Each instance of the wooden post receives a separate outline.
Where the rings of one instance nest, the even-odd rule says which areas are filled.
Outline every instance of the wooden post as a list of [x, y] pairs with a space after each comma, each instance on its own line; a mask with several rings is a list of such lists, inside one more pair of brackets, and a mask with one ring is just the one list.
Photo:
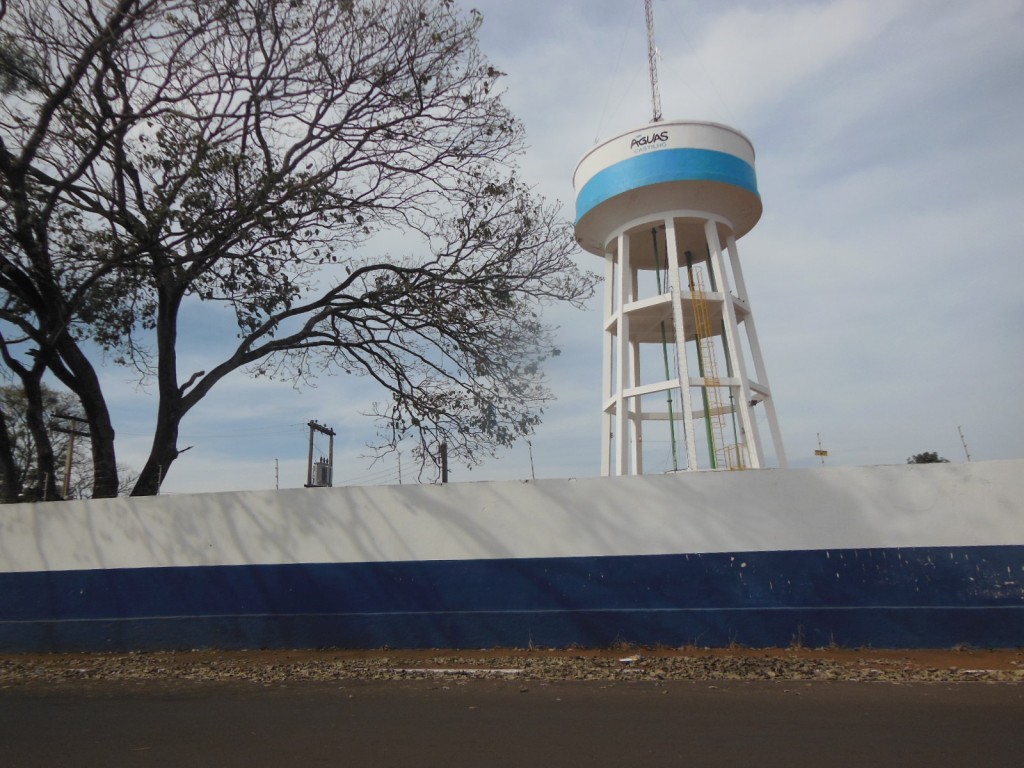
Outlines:
[[[84, 430], [67, 427], [60, 427], [54, 426], [50, 428], [55, 432], [64, 433], [69, 435], [69, 440], [65, 465], [65, 470], [62, 489], [62, 498], [67, 499], [70, 489], [70, 477], [73, 464], [73, 454], [76, 435], [88, 438], [91, 436], [89, 432]], [[88, 423], [87, 419], [82, 417], [63, 413], [53, 413], [54, 417], [72, 422], [84, 424]]]

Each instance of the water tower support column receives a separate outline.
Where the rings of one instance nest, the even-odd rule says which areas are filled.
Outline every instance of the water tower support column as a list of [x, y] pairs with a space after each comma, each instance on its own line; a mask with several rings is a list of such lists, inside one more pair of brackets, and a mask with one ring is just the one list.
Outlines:
[[[756, 380], [765, 388], [771, 390], [759, 342], [752, 310], [743, 323], [747, 338], [748, 345], [754, 365]], [[770, 395], [761, 399], [769, 426], [775, 452], [777, 465], [781, 468], [787, 468], [788, 462], [773, 401]], [[738, 296], [750, 312], [750, 304], [738, 253], [735, 237], [731, 233], [727, 239], [727, 247]]]
[[694, 470], [698, 469], [694, 426], [692, 397], [689, 376], [689, 369], [686, 345], [686, 333], [682, 310], [682, 287], [680, 279], [681, 264], [679, 260], [674, 221], [670, 218], [665, 220], [666, 248], [668, 258], [668, 275], [671, 297], [674, 334], [678, 364], [679, 386], [682, 404], [683, 424], [687, 461], [687, 469]]
[[[741, 349], [736, 312], [732, 291], [722, 257], [722, 249], [717, 224], [710, 220], [705, 223], [705, 235], [709, 251], [711, 272], [716, 285], [716, 291], [720, 291], [723, 297], [723, 313], [725, 349], [733, 376], [739, 378], [739, 386], [735, 387], [730, 384], [730, 392], [738, 389], [739, 401], [733, 406], [739, 413], [744, 438], [742, 442], [747, 448], [748, 460], [742, 464], [755, 469], [762, 468], [765, 464], [756, 422], [751, 413], [752, 392], [749, 385], [745, 360]], [[731, 241], [735, 253], [735, 240]]]
[[620, 236], [618, 240], [617, 303], [616, 363], [615, 424], [616, 475], [629, 475], [631, 446], [630, 427], [629, 400], [626, 395], [626, 391], [633, 386], [633, 360], [632, 347], [630, 343], [629, 316], [625, 309], [632, 299], [634, 291], [633, 270], [630, 263], [629, 237]]
[[602, 409], [601, 424], [601, 442], [602, 446], [601, 461], [601, 476], [610, 476], [611, 460], [611, 448], [614, 426], [612, 416], [613, 404], [612, 400], [615, 390], [613, 378], [615, 374], [613, 365], [616, 340], [612, 333], [612, 325], [616, 322], [615, 313], [616, 268], [615, 255], [610, 251], [605, 253], [604, 307], [603, 315], [604, 321], [602, 349], [603, 353], [601, 398]]

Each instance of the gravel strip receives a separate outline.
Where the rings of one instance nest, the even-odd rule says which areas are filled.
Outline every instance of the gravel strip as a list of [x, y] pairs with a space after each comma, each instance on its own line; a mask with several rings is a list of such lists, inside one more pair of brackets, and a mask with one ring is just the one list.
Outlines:
[[0, 686], [79, 681], [218, 681], [272, 684], [357, 680], [470, 679], [507, 679], [519, 681], [839, 681], [879, 681], [893, 683], [1024, 682], [1024, 668], [1014, 660], [1012, 669], [977, 669], [953, 667], [931, 667], [892, 657], [871, 657], [869, 650], [852, 660], [778, 652], [771, 655], [734, 653], [730, 655], [645, 652], [626, 655], [514, 652], [504, 655], [459, 655], [459, 651], [404, 656], [395, 651], [355, 658], [343, 653], [236, 652], [228, 654], [202, 652], [10, 656], [0, 657]]

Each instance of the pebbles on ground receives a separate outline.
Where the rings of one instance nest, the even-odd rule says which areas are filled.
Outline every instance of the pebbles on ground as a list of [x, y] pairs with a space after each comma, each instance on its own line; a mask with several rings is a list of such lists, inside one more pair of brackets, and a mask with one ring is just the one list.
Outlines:
[[219, 681], [282, 684], [307, 681], [396, 680], [448, 678], [529, 681], [876, 681], [899, 683], [986, 681], [991, 682], [1024, 682], [1024, 661], [1010, 661], [1010, 669], [935, 667], [893, 654], [873, 656], [870, 650], [842, 658], [780, 650], [770, 653], [743, 653], [716, 654], [695, 649], [668, 653], [652, 650], [622, 654], [517, 651], [462, 655], [457, 651], [420, 652], [404, 655], [400, 650], [361, 655], [327, 650], [317, 652], [259, 651], [218, 653], [214, 651], [106, 654], [7, 655], [0, 657], [0, 686], [85, 680], [120, 681]]

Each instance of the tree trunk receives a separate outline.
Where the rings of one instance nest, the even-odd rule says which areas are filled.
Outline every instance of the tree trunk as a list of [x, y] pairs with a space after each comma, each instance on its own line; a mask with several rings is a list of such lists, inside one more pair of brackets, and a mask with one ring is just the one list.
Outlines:
[[156, 276], [160, 289], [156, 325], [158, 365], [157, 371], [159, 399], [156, 425], [150, 455], [132, 491], [131, 496], [156, 495], [172, 464], [179, 455], [177, 444], [180, 422], [185, 413], [182, 407], [182, 392], [177, 380], [176, 349], [178, 315], [183, 294], [180, 286], [170, 268], [165, 268]]
[[131, 493], [132, 496], [144, 496], [157, 495], [170, 467], [179, 455], [176, 444], [181, 415], [161, 398], [151, 452], [143, 469]]
[[14, 457], [7, 424], [4, 414], [0, 410], [0, 503], [13, 503], [20, 500], [22, 488], [22, 476]]
[[89, 425], [94, 475], [92, 498], [112, 498], [117, 496], [119, 488], [115, 446], [115, 433], [101, 385], [94, 368], [71, 337], [63, 333], [57, 347], [60, 357], [70, 375], [62, 375], [58, 371], [58, 376], [78, 397]]
[[38, 367], [20, 377], [26, 399], [26, 424], [32, 436], [35, 448], [37, 467], [37, 485], [28, 493], [32, 498], [45, 501], [61, 499], [56, 478], [56, 464], [50, 436], [45, 421], [41, 381], [42, 368]]

